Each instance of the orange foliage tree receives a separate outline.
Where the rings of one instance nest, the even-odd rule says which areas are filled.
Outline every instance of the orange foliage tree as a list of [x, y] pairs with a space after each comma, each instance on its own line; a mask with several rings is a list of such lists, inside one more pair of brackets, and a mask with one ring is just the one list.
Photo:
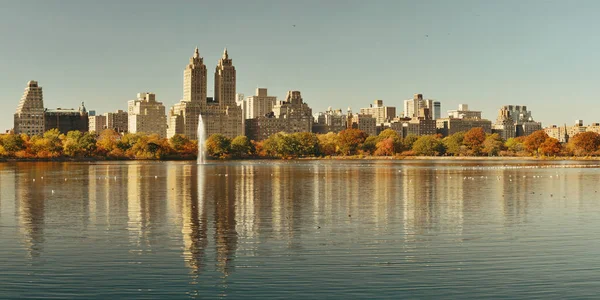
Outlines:
[[483, 144], [486, 138], [486, 133], [482, 127], [477, 127], [471, 129], [465, 133], [463, 140], [463, 144], [467, 146], [473, 153], [473, 154], [478, 155], [483, 147]]
[[571, 148], [574, 154], [578, 156], [591, 155], [595, 153], [598, 149], [600, 145], [600, 134], [593, 132], [583, 132], [575, 135], [569, 142]]
[[525, 136], [524, 145], [525, 149], [534, 155], [538, 155], [540, 152], [540, 148], [543, 143], [549, 138], [548, 134], [544, 131], [543, 130], [539, 130], [534, 132], [526, 137]]
[[366, 139], [368, 135], [364, 131], [357, 129], [345, 129], [338, 134], [338, 143], [339, 149], [342, 155], [351, 155], [355, 154], [358, 148]]

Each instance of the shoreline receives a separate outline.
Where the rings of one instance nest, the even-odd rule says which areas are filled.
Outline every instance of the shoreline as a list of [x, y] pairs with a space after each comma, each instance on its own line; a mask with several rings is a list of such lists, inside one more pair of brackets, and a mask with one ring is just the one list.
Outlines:
[[[427, 161], [437, 160], [452, 161], [547, 161], [600, 161], [600, 156], [596, 157], [532, 157], [510, 156], [495, 157], [473, 156], [404, 156], [332, 156], [330, 157], [314, 157], [292, 158], [254, 158], [232, 159], [207, 159], [210, 161], [221, 161], [252, 160], [263, 160], [284, 161], [299, 160], [297, 161], [308, 160], [369, 160], [416, 161], [420, 160]], [[119, 161], [123, 162], [134, 161], [194, 161], [197, 159], [188, 157], [157, 159], [131, 159], [123, 158], [117, 159], [101, 157], [101, 158], [86, 157], [80, 158], [70, 158], [61, 157], [57, 158], [0, 158], [0, 163], [23, 162], [115, 162]]]

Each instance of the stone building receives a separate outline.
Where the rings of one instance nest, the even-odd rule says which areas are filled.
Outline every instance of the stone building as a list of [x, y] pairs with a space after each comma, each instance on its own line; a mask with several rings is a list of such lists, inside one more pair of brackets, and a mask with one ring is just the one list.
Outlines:
[[324, 112], [322, 112], [315, 116], [313, 127], [312, 126], [313, 133], [320, 133], [322, 134], [332, 132], [337, 133], [347, 128], [347, 115], [343, 114], [341, 109], [334, 110], [330, 107]]
[[383, 105], [383, 100], [375, 100], [373, 105], [372, 103], [368, 108], [360, 108], [360, 114], [370, 115], [376, 119], [376, 124], [381, 124], [390, 121], [396, 117], [396, 107], [386, 106]]
[[511, 105], [505, 105], [499, 110], [496, 122], [492, 127], [492, 131], [499, 134], [504, 140], [520, 136], [526, 136], [534, 132], [542, 129], [542, 126], [540, 122], [535, 122], [532, 117], [531, 112], [527, 110], [527, 106]]
[[260, 116], [256, 118], [246, 120], [246, 135], [252, 140], [263, 140], [276, 133], [281, 132], [289, 133], [304, 132], [312, 132], [313, 121], [312, 110], [303, 100], [299, 91], [288, 91], [285, 101], [279, 101], [273, 108], [272, 112], [266, 116]]
[[424, 99], [422, 94], [415, 94], [412, 99], [406, 100], [404, 101], [403, 114], [403, 118], [415, 118], [419, 117], [420, 109], [424, 108], [428, 108], [430, 115], [426, 118], [433, 119], [441, 114], [440, 109], [441, 111], [441, 103], [430, 99]]
[[124, 133], [128, 132], [128, 126], [129, 121], [128, 120], [129, 116], [128, 112], [122, 110], [118, 110], [115, 112], [109, 112], [104, 114], [106, 121], [106, 128], [111, 129], [119, 133]]
[[61, 133], [65, 134], [71, 131], [89, 132], [89, 121], [88, 114], [83, 102], [79, 108], [80, 109], [65, 109], [61, 108], [53, 109], [46, 109], [44, 112], [44, 132], [53, 129], [58, 129]]
[[157, 102], [156, 97], [154, 93], [137, 93], [137, 99], [128, 101], [128, 131], [132, 133], [157, 134], [161, 137], [165, 137], [166, 133], [167, 125], [165, 112], [165, 108], [162, 102]]
[[564, 143], [568, 142], [569, 137], [567, 133], [567, 126], [562, 126], [552, 125], [551, 127], [547, 127], [543, 129], [549, 137], [557, 139], [559, 142]]
[[44, 109], [42, 87], [38, 86], [38, 81], [29, 81], [14, 115], [14, 132], [15, 134], [42, 135], [45, 129], [44, 120]]
[[184, 95], [182, 100], [170, 109], [168, 119], [168, 138], [180, 133], [191, 139], [197, 139], [198, 117], [201, 113], [207, 136], [218, 133], [233, 138], [243, 134], [243, 121], [242, 108], [236, 104], [236, 72], [226, 48], [222, 57], [218, 62], [215, 72], [215, 79], [214, 100], [210, 101], [207, 97], [206, 67], [196, 47], [195, 52], [184, 71]]

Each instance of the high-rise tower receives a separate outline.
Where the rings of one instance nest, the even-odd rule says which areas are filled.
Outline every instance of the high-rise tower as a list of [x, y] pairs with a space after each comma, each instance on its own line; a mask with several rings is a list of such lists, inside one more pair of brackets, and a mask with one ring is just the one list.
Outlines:
[[206, 67], [203, 62], [203, 58], [199, 54], [198, 48], [196, 47], [195, 51], [184, 71], [184, 84], [183, 101], [188, 102], [195, 102], [205, 104], [207, 96], [207, 72]]
[[214, 99], [222, 109], [227, 106], [236, 106], [236, 71], [229, 56], [226, 47], [221, 58], [218, 62], [215, 72], [214, 93]]
[[44, 118], [44, 109], [42, 88], [39, 86], [37, 81], [29, 81], [15, 113], [14, 116], [14, 133], [19, 134], [24, 133], [30, 135], [43, 135], [45, 125]]

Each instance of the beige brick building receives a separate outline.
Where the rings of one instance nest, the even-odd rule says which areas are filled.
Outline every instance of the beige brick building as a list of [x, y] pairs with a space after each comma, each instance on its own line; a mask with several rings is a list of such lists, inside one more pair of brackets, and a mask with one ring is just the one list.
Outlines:
[[459, 132], [465, 132], [470, 130], [473, 128], [483, 128], [486, 133], [492, 133], [492, 122], [489, 120], [477, 118], [443, 118], [441, 119], [435, 120], [436, 122], [437, 131], [445, 137], [453, 134]]
[[138, 93], [137, 99], [128, 101], [128, 128], [129, 132], [134, 133], [157, 134], [161, 137], [166, 137], [166, 132], [167, 123], [166, 121], [165, 108], [162, 102], [157, 102], [155, 94], [151, 93]]
[[110, 112], [103, 114], [106, 118], [106, 128], [114, 130], [117, 132], [122, 133], [128, 132], [128, 125], [129, 121], [128, 120], [129, 116], [128, 112], [122, 110], [118, 110], [115, 112]]
[[16, 134], [41, 135], [44, 133], [45, 126], [44, 119], [44, 109], [42, 87], [38, 86], [38, 81], [29, 81], [14, 115], [14, 131]]
[[264, 116], [272, 111], [273, 107], [277, 104], [277, 96], [268, 96], [267, 89], [265, 88], [256, 88], [256, 94], [243, 100], [244, 119], [250, 119], [262, 116]]
[[376, 118], [372, 117], [371, 115], [365, 114], [354, 114], [348, 113], [348, 120], [347, 124], [348, 128], [352, 128], [361, 130], [368, 134], [369, 136], [373, 136], [377, 135], [377, 122]]
[[315, 118], [313, 126], [313, 133], [319, 133], [324, 134], [330, 132], [337, 133], [347, 128], [347, 115], [343, 114], [341, 109], [333, 110], [330, 106], [327, 111], [323, 113], [319, 113]]

